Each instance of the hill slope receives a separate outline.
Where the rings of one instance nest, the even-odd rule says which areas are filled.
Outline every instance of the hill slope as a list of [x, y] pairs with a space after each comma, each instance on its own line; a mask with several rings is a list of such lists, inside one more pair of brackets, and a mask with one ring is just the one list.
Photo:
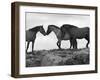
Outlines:
[[59, 50], [59, 49], [48, 50], [44, 50], [34, 51], [34, 53], [30, 52], [26, 54], [26, 67], [30, 67], [43, 66], [51, 66], [66, 65], [76, 65], [89, 64], [89, 48], [84, 48], [82, 49], [76, 49], [78, 50], [70, 49], [63, 49]]

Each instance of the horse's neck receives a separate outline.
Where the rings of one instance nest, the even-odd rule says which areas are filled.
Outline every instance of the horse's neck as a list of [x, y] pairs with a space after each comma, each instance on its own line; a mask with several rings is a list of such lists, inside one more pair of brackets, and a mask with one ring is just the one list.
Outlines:
[[52, 30], [57, 36], [60, 32], [60, 29], [53, 27], [52, 26]]
[[36, 27], [33, 29], [30, 30], [36, 34], [38, 32], [39, 32], [38, 28]]
[[33, 30], [28, 31], [32, 33], [31, 35], [35, 36], [37, 33], [38, 31], [39, 33], [39, 31], [35, 29]]

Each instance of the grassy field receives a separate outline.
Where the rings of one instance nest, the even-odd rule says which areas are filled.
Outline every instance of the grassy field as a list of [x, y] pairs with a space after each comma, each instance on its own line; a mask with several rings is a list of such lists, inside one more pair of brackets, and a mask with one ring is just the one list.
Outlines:
[[32, 67], [47, 66], [53, 66], [68, 65], [76, 65], [89, 64], [89, 48], [85, 48], [81, 49], [75, 49], [77, 50], [73, 49], [64, 49], [58, 50], [60, 49], [45, 50], [34, 51], [33, 53], [31, 52], [26, 53], [26, 67]]

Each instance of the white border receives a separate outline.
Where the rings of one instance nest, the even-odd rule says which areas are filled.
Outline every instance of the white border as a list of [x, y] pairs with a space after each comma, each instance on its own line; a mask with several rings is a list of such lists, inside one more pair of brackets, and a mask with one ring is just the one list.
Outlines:
[[[95, 70], [95, 12], [94, 10], [78, 9], [64, 8], [60, 8], [44, 7], [39, 7], [33, 6], [35, 7], [27, 6], [20, 6], [20, 14], [19, 12], [20, 16], [19, 20], [20, 22], [20, 39], [19, 37], [20, 41], [19, 45], [20, 49], [19, 47], [20, 51], [19, 52], [20, 59], [20, 63], [19, 61], [20, 66], [19, 69], [20, 67], [20, 72], [18, 73], [23, 74], [35, 74], [44, 73], [48, 73], [63, 72], [67, 72], [82, 71]], [[25, 12], [42, 12], [55, 13], [70, 14], [83, 14], [90, 15], [90, 21], [91, 25], [90, 30], [90, 41], [91, 39], [90, 46], [90, 64], [88, 65], [82, 65], [66, 66], [62, 66], [46, 67], [36, 67], [26, 68], [25, 65], [25, 60], [26, 62], [25, 57]]]

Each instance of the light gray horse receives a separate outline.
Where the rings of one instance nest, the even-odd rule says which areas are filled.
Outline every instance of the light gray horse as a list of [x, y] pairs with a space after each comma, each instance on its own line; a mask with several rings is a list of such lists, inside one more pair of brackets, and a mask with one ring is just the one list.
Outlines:
[[65, 32], [67, 33], [62, 37], [62, 32], [60, 28], [55, 25], [48, 25], [48, 27], [46, 35], [48, 35], [53, 31], [55, 34], [58, 40], [57, 43], [58, 48], [61, 49], [61, 41], [64, 40], [70, 40], [70, 45], [71, 43], [70, 48], [72, 45], [72, 40], [71, 42], [69, 33]]

